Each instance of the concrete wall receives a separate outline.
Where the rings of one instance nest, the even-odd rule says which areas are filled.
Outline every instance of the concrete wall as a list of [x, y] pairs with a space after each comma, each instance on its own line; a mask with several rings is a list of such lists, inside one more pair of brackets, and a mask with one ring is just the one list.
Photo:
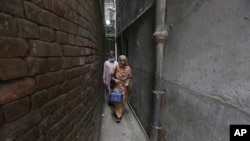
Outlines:
[[[150, 126], [152, 110], [152, 93], [154, 81], [154, 45], [152, 41], [152, 37], [154, 26], [154, 6], [148, 11], [123, 33], [123, 48], [121, 54], [127, 54], [129, 63], [133, 71], [133, 76], [132, 97], [131, 104], [135, 111], [142, 124], [147, 132], [148, 134], [150, 131]], [[120, 50], [121, 48], [121, 39], [118, 43]]]
[[178, 0], [179, 1], [168, 0], [168, 21], [171, 26], [165, 52], [164, 65], [164, 78], [167, 94], [164, 98], [162, 106], [162, 125], [166, 130], [167, 134], [162, 136], [162, 140], [175, 141], [190, 140], [211, 141], [222, 141], [229, 140], [229, 124], [249, 124], [250, 120], [250, 108], [249, 104], [250, 100], [250, 75], [248, 71], [250, 67], [250, 11], [250, 2], [246, 0], [233, 1], [235, 0], [213, 1], [196, 0], [191, 2]]
[[99, 132], [100, 120], [102, 109], [101, 83], [102, 63], [102, 41], [103, 37], [102, 14], [98, 0], [92, 1], [86, 0], [82, 1], [70, 0], [2, 0], [0, 6], [0, 140], [5, 141], [64, 141], [97, 141]]

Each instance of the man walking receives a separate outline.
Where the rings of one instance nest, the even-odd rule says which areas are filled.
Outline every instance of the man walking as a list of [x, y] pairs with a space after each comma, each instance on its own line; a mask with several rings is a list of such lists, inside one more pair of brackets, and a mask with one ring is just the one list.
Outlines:
[[[108, 97], [111, 91], [110, 85], [111, 77], [111, 73], [113, 69], [118, 63], [115, 59], [115, 52], [112, 50], [110, 50], [108, 56], [109, 57], [108, 60], [107, 59], [104, 63], [103, 78], [103, 82], [106, 88], [106, 92], [108, 92]], [[109, 102], [109, 97], [108, 100]]]

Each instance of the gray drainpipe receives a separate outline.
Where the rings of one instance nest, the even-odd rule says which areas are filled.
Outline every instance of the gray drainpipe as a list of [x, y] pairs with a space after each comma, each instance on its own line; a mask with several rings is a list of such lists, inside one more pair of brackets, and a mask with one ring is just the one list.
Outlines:
[[153, 141], [158, 141], [158, 136], [160, 128], [161, 130], [160, 123], [160, 113], [161, 97], [165, 92], [163, 89], [163, 65], [164, 47], [167, 39], [168, 31], [167, 33], [166, 18], [166, 5], [167, 1], [165, 0], [156, 0], [156, 10], [155, 29], [155, 33], [153, 34], [155, 43], [156, 51], [156, 62], [155, 81], [153, 93], [154, 100], [153, 109], [152, 125], [150, 136], [150, 140]]

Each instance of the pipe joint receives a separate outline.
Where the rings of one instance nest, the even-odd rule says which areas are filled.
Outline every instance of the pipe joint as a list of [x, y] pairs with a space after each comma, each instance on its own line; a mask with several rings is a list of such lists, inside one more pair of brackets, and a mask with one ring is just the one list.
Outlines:
[[154, 41], [157, 43], [166, 43], [167, 39], [167, 35], [168, 35], [166, 30], [166, 32], [164, 31], [162, 32], [156, 32], [153, 34], [154, 38]]
[[162, 95], [166, 93], [165, 91], [153, 90], [153, 94], [158, 95]]

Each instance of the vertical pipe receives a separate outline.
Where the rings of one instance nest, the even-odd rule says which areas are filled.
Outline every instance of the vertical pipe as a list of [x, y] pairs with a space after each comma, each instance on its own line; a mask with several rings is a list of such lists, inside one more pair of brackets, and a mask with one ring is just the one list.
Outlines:
[[160, 124], [160, 112], [161, 98], [162, 94], [164, 94], [162, 83], [163, 79], [163, 64], [164, 48], [167, 37], [168, 32], [167, 34], [166, 19], [166, 0], [156, 0], [156, 10], [155, 29], [155, 33], [153, 34], [155, 43], [156, 62], [155, 81], [153, 95], [154, 99], [153, 108], [152, 125], [150, 136], [150, 140], [153, 141], [157, 141], [158, 139], [159, 130], [161, 129]]
[[114, 14], [115, 19], [114, 22], [115, 22], [114, 26], [115, 30], [115, 58], [117, 61], [117, 53], [118, 55], [117, 50], [117, 28], [116, 23], [117, 25], [117, 21], [116, 14], [117, 16], [116, 9], [116, 0], [114, 0], [114, 5], [113, 6], [114, 10], [115, 14], [114, 12], [115, 16]]

